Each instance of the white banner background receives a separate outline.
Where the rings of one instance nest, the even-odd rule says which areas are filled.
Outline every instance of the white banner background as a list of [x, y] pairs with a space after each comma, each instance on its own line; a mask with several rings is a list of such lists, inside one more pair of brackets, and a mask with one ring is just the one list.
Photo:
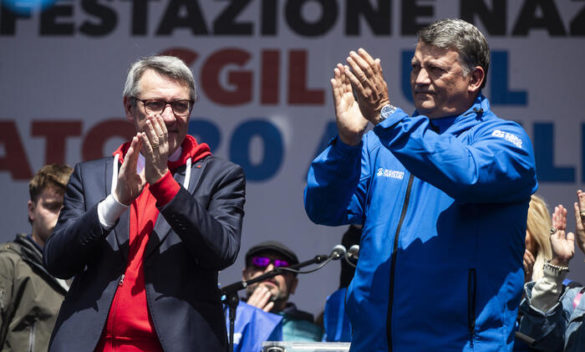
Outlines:
[[[73, 166], [88, 156], [108, 155], [124, 140], [116, 121], [123, 121], [122, 89], [128, 65], [139, 57], [179, 48], [191, 58], [190, 66], [202, 88], [191, 119], [193, 132], [201, 142], [209, 142], [215, 154], [244, 165], [248, 176], [246, 210], [240, 256], [235, 264], [220, 274], [222, 285], [240, 280], [244, 253], [253, 245], [268, 238], [281, 241], [296, 251], [302, 261], [327, 252], [340, 241], [345, 227], [330, 228], [312, 224], [305, 215], [302, 198], [307, 166], [328, 139], [327, 128], [334, 119], [329, 82], [335, 63], [344, 61], [349, 51], [362, 47], [381, 59], [393, 103], [409, 112], [413, 110], [406, 88], [410, 56], [416, 42], [413, 28], [443, 17], [462, 17], [476, 24], [487, 36], [494, 56], [485, 93], [492, 101], [492, 108], [499, 116], [521, 122], [534, 141], [541, 181], [539, 191], [551, 208], [560, 203], [572, 208], [576, 189], [583, 185], [585, 109], [583, 58], [585, 54], [585, 2], [566, 0], [548, 1], [476, 0], [423, 1], [293, 0], [242, 1], [234, 19], [221, 20], [231, 7], [231, 1], [146, 1], [143, 5], [130, 1], [60, 1], [43, 15], [37, 10], [15, 17], [5, 8], [11, 1], [5, 1], [0, 13], [0, 169], [2, 242], [11, 240], [17, 232], [30, 231], [26, 211], [28, 177], [48, 161], [63, 161]], [[334, 263], [315, 273], [300, 276], [300, 285], [292, 299], [301, 308], [316, 314], [322, 309], [326, 296], [338, 287], [339, 263]], [[364, 8], [371, 5], [378, 17], [386, 30], [374, 29], [357, 9], [348, 10], [351, 4]], [[580, 252], [572, 264], [570, 277], [585, 283], [583, 256]], [[359, 18], [359, 32], [351, 34], [352, 17]], [[571, 213], [569, 224], [574, 227]]]

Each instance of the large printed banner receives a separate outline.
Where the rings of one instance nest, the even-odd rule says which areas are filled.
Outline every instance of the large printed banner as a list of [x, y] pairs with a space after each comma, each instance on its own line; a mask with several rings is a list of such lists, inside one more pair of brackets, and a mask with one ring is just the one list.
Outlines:
[[[583, 59], [585, 55], [585, 0], [239, 0], [140, 0], [21, 1], [3, 0], [0, 10], [0, 205], [1, 241], [11, 240], [17, 232], [30, 231], [26, 213], [27, 181], [41, 165], [52, 162], [75, 163], [108, 155], [135, 132], [123, 118], [122, 89], [128, 66], [139, 57], [161, 53], [179, 56], [194, 70], [199, 87], [199, 96], [190, 123], [190, 133], [211, 146], [213, 153], [242, 165], [247, 175], [247, 198], [241, 254], [236, 264], [220, 274], [222, 285], [240, 280], [244, 251], [261, 240], [279, 239], [296, 251], [302, 261], [330, 251], [340, 240], [345, 227], [330, 228], [312, 224], [304, 213], [302, 197], [308, 164], [336, 133], [329, 79], [336, 63], [344, 61], [350, 51], [362, 47], [381, 59], [393, 104], [412, 112], [413, 107], [409, 84], [410, 61], [416, 42], [416, 30], [438, 18], [460, 17], [478, 26], [487, 36], [493, 53], [485, 92], [498, 116], [521, 122], [533, 140], [542, 195], [551, 207], [560, 203], [571, 209], [576, 190], [585, 182], [585, 104]], [[303, 309], [319, 313], [327, 295], [338, 287], [339, 262], [314, 273], [300, 276], [300, 285], [292, 299]], [[578, 258], [572, 264], [572, 275], [577, 280], [585, 278], [585, 264]]]

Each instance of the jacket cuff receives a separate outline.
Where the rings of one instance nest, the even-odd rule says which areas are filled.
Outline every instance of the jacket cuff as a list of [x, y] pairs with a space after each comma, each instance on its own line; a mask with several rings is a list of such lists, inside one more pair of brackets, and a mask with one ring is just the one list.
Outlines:
[[167, 204], [176, 196], [179, 191], [181, 186], [174, 179], [170, 171], [166, 171], [168, 172], [155, 183], [150, 186], [150, 190], [153, 195], [157, 200], [157, 207], [159, 208], [163, 207]]
[[374, 127], [374, 131], [377, 133], [382, 130], [393, 126], [400, 122], [403, 119], [409, 117], [409, 115], [404, 112], [401, 108], [396, 108], [396, 110], [385, 119], [379, 123]]
[[555, 272], [545, 269], [543, 272], [543, 277], [536, 281], [531, 291], [529, 298], [530, 305], [534, 308], [542, 312], [546, 312], [552, 309], [559, 301], [563, 286], [562, 285], [563, 280], [566, 275], [566, 272]]

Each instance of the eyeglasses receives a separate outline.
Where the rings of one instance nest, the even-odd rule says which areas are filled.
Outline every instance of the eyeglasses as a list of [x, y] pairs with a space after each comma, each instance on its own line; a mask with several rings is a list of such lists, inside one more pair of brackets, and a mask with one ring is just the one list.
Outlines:
[[267, 258], [269, 257], [254, 256], [253, 258], [252, 256], [251, 262], [255, 267], [260, 268], [265, 268], [271, 263], [273, 263], [275, 267], [287, 267], [290, 265], [288, 261], [284, 260], [276, 259]]
[[138, 101], [142, 102], [144, 106], [147, 113], [152, 114], [159, 114], [163, 112], [167, 105], [170, 105], [173, 111], [177, 115], [185, 115], [189, 114], [193, 102], [190, 100], [176, 100], [168, 102], [163, 100], [149, 99], [145, 100], [137, 98], [134, 98]]

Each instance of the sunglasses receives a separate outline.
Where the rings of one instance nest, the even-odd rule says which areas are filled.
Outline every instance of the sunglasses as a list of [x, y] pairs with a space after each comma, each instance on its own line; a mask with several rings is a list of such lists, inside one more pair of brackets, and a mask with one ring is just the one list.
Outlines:
[[271, 263], [273, 263], [275, 267], [287, 267], [290, 265], [288, 261], [284, 260], [276, 259], [267, 258], [269, 257], [254, 256], [253, 258], [252, 256], [251, 262], [255, 267], [260, 268], [265, 268]]

